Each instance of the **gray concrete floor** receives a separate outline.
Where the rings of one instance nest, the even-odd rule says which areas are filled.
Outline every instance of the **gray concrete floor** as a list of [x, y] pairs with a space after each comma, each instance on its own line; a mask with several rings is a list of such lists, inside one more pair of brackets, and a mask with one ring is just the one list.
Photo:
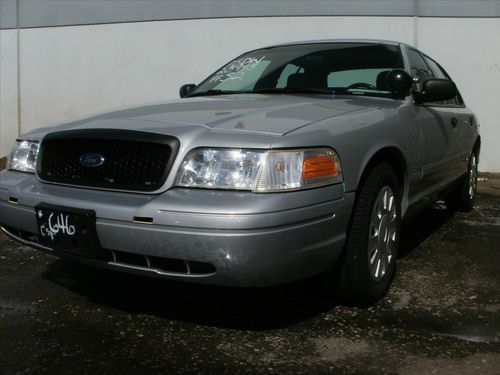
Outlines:
[[397, 276], [388, 297], [369, 308], [361, 309], [341, 305], [319, 294], [315, 280], [309, 280], [270, 289], [230, 289], [179, 284], [103, 271], [69, 263], [27, 248], [0, 236], [0, 374], [111, 374], [222, 373], [387, 374], [500, 374], [500, 176], [483, 174], [476, 209], [468, 213], [450, 213], [439, 203], [404, 225], [403, 247]]

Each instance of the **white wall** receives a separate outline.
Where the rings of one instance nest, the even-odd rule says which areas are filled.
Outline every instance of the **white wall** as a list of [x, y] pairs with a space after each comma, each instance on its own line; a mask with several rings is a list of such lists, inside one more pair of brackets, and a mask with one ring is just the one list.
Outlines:
[[17, 30], [0, 30], [0, 157], [6, 155], [9, 151], [12, 144], [17, 137], [18, 129], [17, 74]]
[[[418, 47], [441, 62], [456, 81], [466, 100], [477, 112], [481, 121], [484, 147], [480, 166], [481, 170], [500, 171], [500, 148], [495, 147], [494, 140], [500, 138], [500, 133], [496, 121], [500, 116], [500, 105], [494, 105], [494, 89], [500, 87], [500, 43], [494, 43], [494, 38], [500, 36], [500, 19], [419, 18], [416, 30], [413, 17], [270, 17], [266, 18], [210, 19], [24, 29], [20, 31], [21, 115], [23, 131], [108, 109], [178, 97], [178, 87], [183, 83], [198, 82], [228, 60], [249, 49], [282, 42], [313, 39], [344, 38], [375, 38], [397, 40], [412, 44], [417, 36]], [[1, 99], [0, 155], [5, 155], [15, 136], [12, 129], [17, 130], [17, 117], [7, 104], [16, 99], [15, 66], [6, 68], [2, 58], [1, 75], [2, 92], [8, 92]], [[15, 31], [2, 31], [2, 56], [16, 56], [15, 43], [4, 43], [4, 36]]]

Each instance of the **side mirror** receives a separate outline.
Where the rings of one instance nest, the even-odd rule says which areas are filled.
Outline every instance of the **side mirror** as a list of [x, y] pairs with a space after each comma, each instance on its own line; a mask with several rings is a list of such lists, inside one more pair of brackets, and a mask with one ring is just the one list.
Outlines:
[[180, 97], [183, 98], [187, 96], [196, 86], [195, 84], [185, 84], [180, 87], [179, 92]]
[[386, 79], [387, 84], [390, 90], [395, 94], [397, 98], [403, 99], [410, 94], [413, 82], [412, 78], [405, 70], [396, 69], [388, 72]]
[[457, 94], [457, 90], [456, 86], [452, 81], [445, 79], [429, 79], [423, 82], [421, 91], [416, 93], [415, 94], [415, 103], [420, 104], [425, 102], [429, 102], [442, 101], [453, 99]]

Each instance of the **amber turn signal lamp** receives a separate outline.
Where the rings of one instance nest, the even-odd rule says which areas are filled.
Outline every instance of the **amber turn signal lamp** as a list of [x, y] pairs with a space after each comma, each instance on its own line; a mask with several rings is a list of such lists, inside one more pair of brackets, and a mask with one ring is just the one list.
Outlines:
[[308, 158], [303, 161], [302, 170], [302, 178], [305, 180], [309, 180], [318, 178], [325, 177], [337, 176], [338, 172], [335, 160], [330, 157], [326, 156], [313, 156]]

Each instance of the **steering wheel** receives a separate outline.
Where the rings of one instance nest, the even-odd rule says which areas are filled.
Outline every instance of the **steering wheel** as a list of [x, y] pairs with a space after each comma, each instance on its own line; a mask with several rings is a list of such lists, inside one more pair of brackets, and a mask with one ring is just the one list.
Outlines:
[[377, 88], [373, 85], [366, 83], [362, 82], [358, 82], [350, 85], [346, 88], [346, 90], [355, 89], [366, 89], [377, 90]]

